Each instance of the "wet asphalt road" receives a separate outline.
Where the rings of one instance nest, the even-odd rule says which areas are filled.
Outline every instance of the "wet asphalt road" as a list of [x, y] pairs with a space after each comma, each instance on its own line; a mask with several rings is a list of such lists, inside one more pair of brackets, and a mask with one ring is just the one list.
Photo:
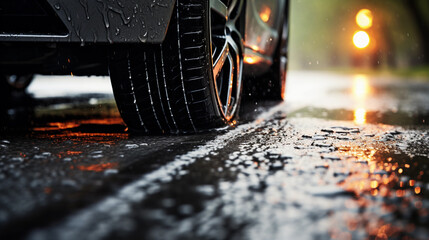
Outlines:
[[19, 96], [2, 117], [2, 128], [0, 138], [0, 239], [273, 239], [429, 239], [429, 79], [408, 79], [324, 73], [291, 72], [288, 77], [287, 98], [285, 103], [253, 101], [245, 102], [238, 126], [193, 135], [171, 136], [136, 136], [128, 133], [116, 110], [107, 79], [95, 79], [75, 78], [70, 81], [38, 77], [29, 90], [29, 95]]

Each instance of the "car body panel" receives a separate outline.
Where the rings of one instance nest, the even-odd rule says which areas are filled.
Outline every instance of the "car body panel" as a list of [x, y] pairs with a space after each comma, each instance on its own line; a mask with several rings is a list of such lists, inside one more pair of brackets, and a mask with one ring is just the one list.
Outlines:
[[[22, 3], [34, 1], [46, 8], [55, 19], [65, 28], [64, 32], [32, 32], [2, 31], [1, 26], [7, 22], [0, 22], [0, 53], [0, 73], [12, 74], [16, 72], [47, 74], [100, 75], [108, 75], [107, 65], [109, 53], [115, 47], [122, 47], [118, 44], [159, 44], [163, 42], [177, 0], [51, 0], [50, 0], [14, 0], [15, 7], [20, 5], [16, 2]], [[244, 43], [245, 49], [244, 53], [245, 75], [253, 75], [266, 72], [273, 63], [273, 56], [279, 41], [278, 31], [282, 23], [282, 17], [287, 6], [288, 0], [245, 0], [246, 7]], [[2, 18], [2, 6], [10, 2], [0, 1], [0, 20], [9, 18]], [[21, 10], [16, 7], [19, 20]], [[251, 65], [246, 59], [252, 59]], [[20, 21], [25, 25], [27, 21]], [[9, 28], [15, 28], [16, 24]]]
[[[175, 3], [175, 0], [159, 0], [155, 1], [141, 0], [113, 1], [115, 0], [40, 0], [44, 5], [48, 4], [56, 15], [66, 27], [67, 32], [63, 34], [51, 33], [37, 33], [8, 32], [0, 31], [0, 42], [77, 42], [82, 44], [91, 43], [161, 43], [164, 39]], [[26, 0], [13, 0], [25, 3]]]
[[286, 14], [287, 0], [267, 0], [263, 1], [257, 0], [248, 0], [246, 10], [245, 50], [245, 65], [252, 65], [252, 71], [246, 73], [249, 74], [264, 73], [272, 64], [273, 60], [272, 58], [280, 40], [279, 31], [283, 23], [283, 16]]

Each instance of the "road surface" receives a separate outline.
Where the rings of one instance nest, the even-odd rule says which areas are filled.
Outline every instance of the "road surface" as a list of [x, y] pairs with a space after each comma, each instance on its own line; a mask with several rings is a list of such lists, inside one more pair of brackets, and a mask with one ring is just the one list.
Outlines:
[[287, 98], [284, 103], [252, 100], [244, 103], [240, 120], [235, 126], [192, 135], [137, 136], [129, 133], [120, 118], [114, 104], [108, 78], [88, 78], [38, 77], [30, 87], [28, 95], [18, 96], [16, 101], [3, 112], [0, 140], [0, 239], [7, 239], [303, 239], [428, 239], [429, 232], [429, 79], [414, 79], [382, 76], [346, 75], [323, 72], [289, 72], [288, 77]]

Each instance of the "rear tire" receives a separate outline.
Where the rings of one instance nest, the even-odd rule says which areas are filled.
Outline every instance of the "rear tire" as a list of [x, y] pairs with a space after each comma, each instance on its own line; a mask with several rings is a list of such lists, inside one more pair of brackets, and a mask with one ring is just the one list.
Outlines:
[[109, 69], [114, 93], [118, 108], [125, 122], [131, 130], [149, 133], [164, 133], [195, 132], [232, 123], [236, 119], [241, 96], [243, 53], [242, 38], [239, 25], [244, 0], [234, 1], [228, 5], [220, 0], [177, 0], [176, 4], [166, 37], [163, 43], [159, 45], [138, 45], [117, 47], [111, 56]]
[[252, 99], [280, 100], [284, 100], [285, 91], [286, 83], [286, 78], [288, 58], [289, 25], [288, 8], [288, 3], [287, 1], [283, 20], [283, 24], [279, 31], [279, 36], [281, 36], [277, 45], [276, 50], [273, 57], [273, 63], [268, 72], [256, 78], [252, 78], [248, 80], [249, 85], [246, 89], [246, 94]]
[[284, 22], [280, 34], [281, 37], [276, 53], [275, 53], [273, 65], [267, 75], [267, 87], [269, 94], [267, 94], [267, 99], [276, 100], [284, 100], [286, 87], [286, 79], [288, 59], [288, 50], [289, 28], [289, 24], [288, 20], [287, 11], [285, 11]]

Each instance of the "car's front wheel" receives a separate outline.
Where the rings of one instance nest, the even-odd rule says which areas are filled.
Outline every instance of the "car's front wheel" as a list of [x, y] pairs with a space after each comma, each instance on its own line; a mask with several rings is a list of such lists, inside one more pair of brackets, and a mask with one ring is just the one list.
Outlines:
[[236, 118], [240, 102], [242, 83], [243, 49], [242, 32], [243, 25], [242, 20], [243, 0], [177, 0], [166, 38], [161, 45], [140, 45], [117, 47], [113, 52], [110, 63], [110, 74], [115, 97], [120, 112], [125, 122], [129, 128], [136, 131], [154, 133], [173, 132], [194, 132], [231, 123]]

